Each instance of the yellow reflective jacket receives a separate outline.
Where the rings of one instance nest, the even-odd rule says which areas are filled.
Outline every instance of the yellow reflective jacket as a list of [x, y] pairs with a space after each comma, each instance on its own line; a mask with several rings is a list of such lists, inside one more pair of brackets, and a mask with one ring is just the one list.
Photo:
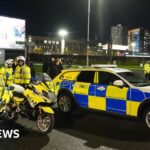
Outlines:
[[11, 68], [6, 67], [2, 67], [0, 70], [0, 78], [3, 79], [6, 85], [9, 85], [13, 83], [13, 69]]
[[14, 83], [17, 84], [26, 84], [30, 83], [31, 77], [31, 73], [30, 68], [26, 65], [22, 65], [24, 66], [19, 67], [21, 66], [17, 66], [14, 73]]
[[144, 74], [150, 73], [150, 65], [146, 63], [145, 65], [144, 63]]

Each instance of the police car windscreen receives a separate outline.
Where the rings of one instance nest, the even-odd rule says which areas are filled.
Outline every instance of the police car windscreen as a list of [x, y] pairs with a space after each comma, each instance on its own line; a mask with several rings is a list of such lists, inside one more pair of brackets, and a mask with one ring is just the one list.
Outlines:
[[122, 76], [122, 77], [132, 84], [136, 86], [141, 86], [139, 87], [150, 85], [150, 81], [145, 79], [145, 78], [138, 74], [133, 72], [120, 72], [122, 73], [118, 73], [118, 75]]

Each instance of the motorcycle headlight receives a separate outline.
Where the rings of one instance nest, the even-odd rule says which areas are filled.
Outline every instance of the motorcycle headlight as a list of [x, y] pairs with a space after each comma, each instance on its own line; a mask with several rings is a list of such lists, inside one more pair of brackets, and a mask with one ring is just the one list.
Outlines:
[[48, 92], [42, 91], [43, 96], [51, 100], [51, 102], [56, 102], [56, 95], [52, 92], [46, 93]]
[[57, 100], [57, 99], [56, 95], [52, 92], [48, 94], [50, 100], [55, 103]]

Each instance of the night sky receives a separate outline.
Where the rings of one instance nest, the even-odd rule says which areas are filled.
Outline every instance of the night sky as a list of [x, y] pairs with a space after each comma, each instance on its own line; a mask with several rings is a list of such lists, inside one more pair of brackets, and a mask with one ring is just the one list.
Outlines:
[[[68, 29], [70, 37], [76, 39], [86, 39], [87, 23], [87, 12], [88, 0], [0, 0], [0, 15], [26, 19], [27, 30], [27, 34], [34, 35], [38, 35], [55, 36], [59, 28], [64, 28]], [[91, 0], [91, 39], [96, 39], [102, 42], [106, 42], [109, 41], [110, 31], [110, 27], [114, 25], [121, 24], [126, 26], [130, 29], [136, 27], [144, 27], [150, 30], [150, 0]]]

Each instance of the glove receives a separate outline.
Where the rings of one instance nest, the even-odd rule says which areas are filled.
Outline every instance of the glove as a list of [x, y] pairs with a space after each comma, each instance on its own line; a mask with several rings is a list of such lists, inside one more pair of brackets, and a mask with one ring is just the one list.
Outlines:
[[6, 74], [7, 79], [10, 75], [9, 73], [6, 73]]

